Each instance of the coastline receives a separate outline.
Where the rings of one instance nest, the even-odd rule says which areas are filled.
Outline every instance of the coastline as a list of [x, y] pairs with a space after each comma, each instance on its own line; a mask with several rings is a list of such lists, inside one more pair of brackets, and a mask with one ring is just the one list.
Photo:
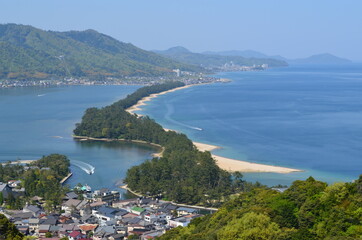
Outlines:
[[153, 143], [140, 140], [134, 140], [120, 139], [102, 138], [95, 138], [91, 137], [83, 136], [72, 135], [73, 138], [78, 140], [81, 141], [89, 141], [87, 140], [94, 141], [100, 141], [109, 142], [113, 141], [128, 142], [136, 143], [141, 144], [151, 145], [151, 146], [159, 148], [160, 150], [159, 152], [151, 154], [155, 157], [161, 157], [164, 150], [164, 146], [163, 148], [161, 145]]
[[[126, 109], [126, 111], [132, 114], [136, 114], [133, 112], [141, 110], [141, 106], [147, 105], [146, 101], [147, 102], [151, 101], [152, 99], [157, 97], [161, 95], [168, 94], [166, 93], [172, 92], [183, 89], [188, 88], [194, 85], [186, 85], [184, 86], [172, 89], [158, 93], [152, 94], [148, 96], [143, 98], [140, 100], [134, 105]], [[138, 116], [142, 116], [143, 115], [137, 114]]]
[[[240, 160], [228, 158], [216, 155], [211, 153], [217, 164], [220, 168], [227, 171], [232, 172], [238, 171], [246, 173], [263, 173], [281, 173], [285, 174], [295, 172], [302, 172], [303, 170], [278, 166], [269, 165], [256, 163]], [[141, 106], [147, 105], [147, 102], [151, 101], [152, 99], [165, 94], [190, 87], [198, 84], [188, 85], [181, 87], [175, 88], [170, 90], [155, 94], [145, 97], [140, 100], [134, 105], [126, 109], [126, 111], [132, 114], [136, 111], [142, 110]], [[222, 148], [218, 146], [192, 141], [193, 143], [199, 151], [207, 151], [211, 152], [214, 150]], [[153, 155], [156, 157], [162, 157], [162, 151]], [[173, 130], [164, 128], [165, 131], [175, 131]], [[139, 116], [143, 115], [137, 114]]]
[[[302, 170], [284, 167], [256, 163], [233, 159], [220, 156], [213, 154], [210, 155], [215, 159], [217, 164], [221, 169], [232, 172], [236, 171], [245, 172], [243, 173], [249, 172], [247, 173], [254, 172], [261, 172], [278, 173], [282, 173], [301, 172]], [[213, 145], [196, 142], [193, 142], [199, 151], [207, 151], [212, 152], [213, 150], [220, 149], [221, 147]]]

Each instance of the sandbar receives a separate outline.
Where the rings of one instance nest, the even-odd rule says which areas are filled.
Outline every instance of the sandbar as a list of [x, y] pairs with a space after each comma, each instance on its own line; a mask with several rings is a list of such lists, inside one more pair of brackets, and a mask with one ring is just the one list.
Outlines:
[[[136, 104], [126, 109], [127, 112], [134, 114], [135, 111], [140, 111], [141, 109], [142, 111], [141, 106], [147, 105], [146, 101], [147, 102], [151, 101], [152, 99], [157, 97], [158, 96], [163, 95], [167, 93], [172, 92], [183, 89], [193, 86], [194, 85], [187, 85], [180, 87], [169, 90], [154, 94], [152, 94], [139, 100]], [[139, 114], [138, 114], [136, 115], [143, 116]]]
[[[211, 155], [215, 160], [218, 166], [222, 169], [231, 172], [239, 171], [244, 172], [277, 173], [283, 173], [302, 172], [303, 170], [296, 169], [278, 166], [269, 165], [250, 162], [233, 159], [220, 156], [213, 154]], [[187, 85], [180, 87], [176, 88], [166, 91], [155, 94], [151, 94], [149, 97], [145, 97], [140, 100], [134, 105], [125, 110], [132, 114], [136, 111], [142, 110], [141, 107], [145, 105], [154, 98], [161, 95], [183, 89], [193, 86], [194, 85]], [[220, 149], [221, 147], [213, 145], [197, 142], [193, 142], [197, 149], [201, 151], [208, 151], [210, 152], [217, 149]], [[164, 150], [160, 150], [162, 151], [154, 154], [154, 157], [161, 157]], [[173, 131], [175, 130], [163, 128], [166, 131]], [[139, 116], [143, 115], [137, 114]]]

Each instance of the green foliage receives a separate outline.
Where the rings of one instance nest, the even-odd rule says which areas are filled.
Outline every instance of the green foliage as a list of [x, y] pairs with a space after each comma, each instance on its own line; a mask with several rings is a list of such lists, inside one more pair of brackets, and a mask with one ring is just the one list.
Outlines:
[[162, 239], [181, 239], [185, 240], [192, 239], [275, 239], [309, 240], [318, 239], [360, 239], [362, 235], [362, 194], [358, 191], [360, 182], [348, 183], [336, 183], [329, 186], [325, 183], [309, 178], [304, 181], [296, 181], [283, 194], [267, 188], [256, 188], [249, 192], [245, 192], [224, 204], [216, 213], [193, 221], [187, 228], [175, 228], [159, 238]]
[[46, 232], [45, 235], [46, 238], [51, 238], [52, 236], [51, 232]]
[[60, 32], [44, 31], [30, 26], [11, 24], [2, 24], [0, 27], [0, 79], [48, 79], [51, 77], [88, 77], [100, 79], [108, 77], [139, 76], [158, 76], [172, 73], [172, 69], [178, 68], [189, 71], [200, 71], [200, 68], [193, 66], [176, 62], [160, 56], [154, 53], [140, 49], [131, 44], [122, 42], [93, 30], [80, 31]]
[[234, 179], [229, 172], [219, 169], [209, 152], [201, 152], [196, 149], [191, 140], [184, 135], [173, 131], [166, 131], [157, 123], [147, 117], [138, 117], [124, 110], [133, 105], [142, 98], [151, 94], [160, 92], [177, 87], [183, 86], [183, 84], [178, 82], [169, 83], [140, 88], [136, 92], [117, 102], [101, 109], [93, 108], [87, 109], [81, 123], [77, 125], [74, 131], [75, 135], [85, 136], [97, 138], [106, 138], [132, 140], [139, 140], [150, 143], [160, 144], [164, 149], [162, 158], [154, 158], [138, 166], [134, 166], [128, 170], [125, 181], [131, 189], [149, 195], [162, 195], [169, 199], [179, 202], [194, 204], [213, 205], [217, 205], [227, 196], [242, 189], [246, 188], [247, 184], [241, 180], [242, 174], [236, 174]]
[[20, 233], [13, 223], [12, 223], [2, 214], [0, 214], [0, 240], [19, 240], [23, 239], [23, 234]]
[[30, 166], [36, 166], [41, 169], [42, 168], [50, 168], [56, 175], [56, 179], [57, 177], [59, 181], [60, 180], [69, 174], [70, 161], [69, 160], [66, 156], [58, 154], [50, 154], [52, 155], [44, 156], [38, 160], [33, 163], [30, 164]]
[[7, 163], [7, 164], [4, 165], [0, 164], [0, 182], [7, 182], [10, 180], [16, 180], [18, 177], [22, 175], [24, 171], [24, 167], [20, 165]]
[[270, 221], [271, 219], [267, 216], [261, 213], [250, 212], [245, 214], [240, 218], [236, 218], [232, 220], [224, 227], [218, 232], [218, 238], [221, 239], [230, 240], [239, 239], [243, 240], [262, 239], [280, 239], [281, 231], [280, 227], [275, 223]]
[[[21, 180], [25, 191], [26, 197], [41, 196], [52, 205], [48, 204], [50, 209], [59, 204], [66, 190], [59, 182], [70, 172], [69, 169], [70, 164], [69, 160], [66, 156], [58, 154], [51, 154], [29, 164], [30, 169], [26, 170], [23, 165], [13, 164], [0, 165], [0, 181], [17, 180]], [[14, 197], [11, 193], [6, 200], [7, 206], [12, 209], [18, 209], [22, 207], [25, 200], [21, 197], [14, 198]], [[2, 194], [0, 197], [0, 203], [2, 202]]]

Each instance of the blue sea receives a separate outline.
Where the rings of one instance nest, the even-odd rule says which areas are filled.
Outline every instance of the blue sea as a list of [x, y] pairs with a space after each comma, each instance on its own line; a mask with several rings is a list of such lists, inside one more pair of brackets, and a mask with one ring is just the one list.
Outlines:
[[269, 185], [282, 184], [288, 184], [297, 179], [304, 179], [311, 176], [330, 183], [338, 181], [350, 181], [357, 178], [362, 172], [362, 64], [338, 66], [295, 66], [258, 72], [241, 72], [223, 73], [216, 76], [229, 79], [233, 82], [197, 86], [159, 96], [155, 99], [140, 112], [150, 116], [165, 127], [185, 133], [193, 140], [223, 147], [213, 153], [235, 159], [300, 169], [304, 171], [300, 173], [281, 174], [269, 173], [248, 173], [244, 175], [247, 180], [256, 181]]
[[[231, 79], [231, 83], [220, 83], [195, 86], [163, 95], [154, 99], [139, 112], [150, 116], [165, 127], [186, 133], [192, 140], [222, 146], [213, 153], [226, 157], [254, 162], [301, 169], [305, 172], [287, 174], [265, 173], [244, 173], [244, 179], [270, 185], [288, 184], [297, 179], [304, 179], [310, 176], [330, 183], [338, 181], [350, 181], [362, 174], [362, 90], [362, 65], [356, 64], [341, 66], [295, 66], [258, 72], [243, 72], [221, 73], [216, 76]], [[62, 87], [36, 88], [38, 87], [0, 89], [0, 161], [23, 159], [36, 159], [46, 154], [57, 153], [65, 154], [70, 158], [74, 175], [67, 183], [72, 186], [78, 183], [88, 184], [94, 189], [105, 187], [116, 189], [124, 177], [128, 168], [151, 158], [154, 148], [145, 145], [125, 143], [77, 142], [70, 138], [76, 122], [79, 122], [86, 108], [94, 106], [99, 107], [105, 106], [135, 91], [141, 86], [69, 86]], [[86, 170], [92, 167], [96, 168], [94, 175], [87, 175]]]

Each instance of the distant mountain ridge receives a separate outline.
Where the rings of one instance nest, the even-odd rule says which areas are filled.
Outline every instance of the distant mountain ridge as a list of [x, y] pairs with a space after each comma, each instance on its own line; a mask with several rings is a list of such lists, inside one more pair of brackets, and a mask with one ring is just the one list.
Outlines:
[[242, 50], [244, 51], [236, 50], [232, 50], [228, 51], [211, 51], [203, 52], [203, 54], [213, 55], [228, 56], [239, 56], [249, 58], [264, 58], [275, 59], [285, 61], [289, 64], [345, 64], [353, 62], [347, 59], [338, 57], [334, 55], [328, 53], [312, 55], [312, 56], [306, 58], [292, 59], [288, 59], [281, 56], [280, 55], [270, 56], [260, 52], [252, 50]]
[[148, 51], [139, 48], [129, 43], [124, 43], [104, 34], [102, 34], [94, 30], [61, 32], [47, 31], [35, 28], [31, 26], [12, 24], [0, 24], [0, 79], [40, 79], [56, 77], [98, 77], [149, 76], [158, 76], [172, 73], [172, 69], [178, 68], [187, 71], [202, 71], [199, 67], [177, 62]]
[[352, 61], [332, 55], [333, 54], [324, 53], [326, 54], [321, 54], [313, 55], [307, 58], [306, 58], [291, 60], [287, 61], [291, 64], [344, 64], [351, 63]]
[[249, 66], [256, 65], [267, 64], [272, 67], [286, 66], [288, 65], [285, 61], [276, 59], [266, 58], [247, 57], [239, 56], [235, 54], [233, 55], [213, 54], [213, 52], [200, 53], [196, 53], [192, 52], [185, 48], [180, 46], [176, 46], [178, 47], [173, 47], [166, 50], [154, 50], [154, 52], [166, 57], [170, 58], [170, 59], [189, 64], [199, 65], [205, 67], [211, 67], [220, 66], [232, 62], [238, 65], [244, 65]]

